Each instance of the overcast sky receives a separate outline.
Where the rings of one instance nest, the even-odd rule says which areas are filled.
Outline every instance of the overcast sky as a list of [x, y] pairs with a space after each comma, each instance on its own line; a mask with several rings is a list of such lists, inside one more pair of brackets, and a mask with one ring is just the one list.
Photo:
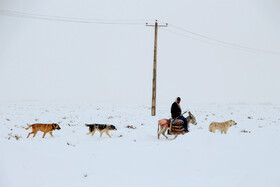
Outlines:
[[[146, 22], [153, 24], [155, 19], [170, 25], [166, 28], [160, 28], [158, 38], [158, 65], [157, 104], [170, 103], [179, 95], [182, 99], [182, 103], [273, 103], [280, 104], [280, 34], [280, 0], [174, 0], [170, 1], [160, 0], [104, 0], [100, 1], [88, 0], [49, 0], [45, 1], [27, 0], [0, 0], [0, 100], [5, 101], [35, 100], [42, 101], [56, 100], [83, 101], [118, 104], [123, 103], [151, 104], [154, 31], [154, 27], [145, 27]], [[41, 19], [34, 19], [38, 15], [72, 18], [103, 19], [106, 23], [109, 19], [114, 23], [123, 21], [143, 24], [103, 24], [70, 22]], [[234, 47], [226, 46], [177, 29], [177, 27], [218, 40], [251, 48], [262, 49], [268, 51], [238, 49]], [[8, 15], [8, 11], [32, 14], [35, 17]]]

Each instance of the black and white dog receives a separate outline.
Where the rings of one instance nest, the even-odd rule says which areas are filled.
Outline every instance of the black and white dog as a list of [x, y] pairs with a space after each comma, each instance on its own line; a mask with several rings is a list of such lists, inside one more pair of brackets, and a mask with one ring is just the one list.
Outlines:
[[104, 132], [111, 138], [110, 134], [109, 136], [109, 131], [116, 130], [117, 130], [115, 126], [114, 125], [104, 124], [85, 124], [86, 127], [89, 127], [89, 133], [86, 134], [89, 135], [87, 134], [92, 134], [92, 136], [93, 136], [96, 130], [100, 132], [100, 137], [102, 137], [102, 135]]

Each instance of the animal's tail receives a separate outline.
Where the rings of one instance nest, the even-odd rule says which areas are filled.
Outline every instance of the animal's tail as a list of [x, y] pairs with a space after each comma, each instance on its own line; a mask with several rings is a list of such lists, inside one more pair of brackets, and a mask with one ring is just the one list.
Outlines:
[[89, 127], [87, 126], [89, 125], [85, 124], [86, 127]]
[[160, 122], [158, 121], [157, 136], [159, 140], [160, 137], [159, 130]]
[[33, 126], [31, 125], [30, 125], [26, 128], [25, 129], [27, 130], [31, 127]]

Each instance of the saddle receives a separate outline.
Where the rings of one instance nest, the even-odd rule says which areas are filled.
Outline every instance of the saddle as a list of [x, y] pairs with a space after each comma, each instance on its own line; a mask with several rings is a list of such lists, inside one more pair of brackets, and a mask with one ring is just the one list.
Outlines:
[[169, 124], [171, 132], [181, 132], [184, 130], [183, 123], [184, 125], [184, 121], [180, 119], [174, 119], [170, 118], [169, 120]]

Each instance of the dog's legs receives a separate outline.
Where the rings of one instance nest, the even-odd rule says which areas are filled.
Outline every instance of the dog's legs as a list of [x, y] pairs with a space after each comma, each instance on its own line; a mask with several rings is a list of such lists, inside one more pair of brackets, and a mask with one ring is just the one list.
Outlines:
[[85, 135], [87, 135], [91, 134], [91, 132], [90, 132]]
[[35, 137], [38, 131], [34, 132], [33, 138], [34, 137]]
[[92, 136], [95, 134], [95, 130], [91, 132]]
[[111, 138], [111, 137], [108, 132], [107, 130], [106, 134]]
[[32, 134], [34, 134], [34, 132], [30, 132], [27, 137], [27, 138]]
[[103, 132], [100, 131], [100, 139], [102, 136]]
[[52, 138], [53, 136], [52, 131], [49, 132], [49, 133], [51, 136]]
[[43, 138], [44, 138], [47, 132], [44, 132], [42, 139]]

